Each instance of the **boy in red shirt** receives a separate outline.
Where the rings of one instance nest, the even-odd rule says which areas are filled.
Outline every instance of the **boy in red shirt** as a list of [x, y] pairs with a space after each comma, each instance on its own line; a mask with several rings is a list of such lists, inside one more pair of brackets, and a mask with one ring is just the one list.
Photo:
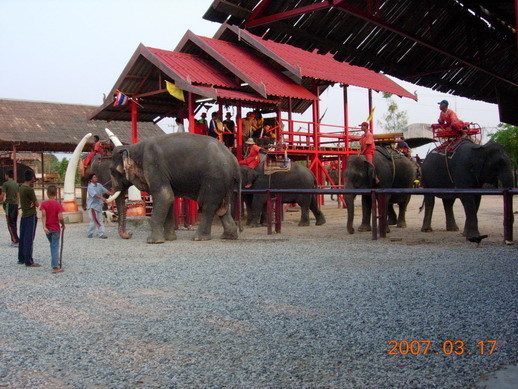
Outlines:
[[57, 191], [57, 187], [51, 184], [47, 189], [47, 195], [50, 200], [43, 201], [40, 207], [42, 215], [42, 221], [43, 229], [50, 243], [51, 259], [52, 273], [59, 273], [64, 271], [60, 266], [59, 261], [59, 253], [61, 229], [65, 229], [63, 214], [64, 211], [62, 205], [56, 201]]

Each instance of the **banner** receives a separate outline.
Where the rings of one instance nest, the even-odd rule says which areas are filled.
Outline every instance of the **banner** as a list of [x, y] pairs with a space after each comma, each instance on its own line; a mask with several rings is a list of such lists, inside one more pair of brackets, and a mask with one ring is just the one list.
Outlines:
[[184, 93], [183, 95], [183, 90], [182, 90], [174, 85], [174, 84], [168, 81], [164, 81], [166, 82], [166, 88], [170, 95], [171, 95], [177, 99], [182, 101], [185, 102]]

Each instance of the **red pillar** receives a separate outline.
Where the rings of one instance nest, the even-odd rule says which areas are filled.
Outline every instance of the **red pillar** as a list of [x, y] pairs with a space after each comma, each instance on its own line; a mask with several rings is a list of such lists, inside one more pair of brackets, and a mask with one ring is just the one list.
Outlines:
[[237, 107], [236, 120], [237, 130], [236, 151], [236, 155], [238, 160], [241, 161], [243, 156], [243, 151], [242, 130], [242, 113], [241, 104], [239, 103]]
[[191, 92], [188, 92], [188, 114], [189, 128], [189, 132], [194, 133], [195, 133], [194, 127], [195, 129], [194, 109], [194, 105], [193, 96]]
[[[369, 117], [373, 107], [372, 100], [372, 89], [370, 89], [368, 90], [369, 108]], [[370, 124], [371, 132], [374, 132], [374, 117], [372, 117], [371, 121], [370, 119]]]
[[132, 132], [132, 143], [137, 143], [138, 141], [138, 135], [137, 114], [137, 106], [136, 102], [132, 99], [131, 100], [131, 112]]

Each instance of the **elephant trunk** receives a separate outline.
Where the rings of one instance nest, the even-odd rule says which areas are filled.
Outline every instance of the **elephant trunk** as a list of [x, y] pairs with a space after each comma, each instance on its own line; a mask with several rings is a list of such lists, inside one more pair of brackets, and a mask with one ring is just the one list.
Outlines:
[[116, 199], [116, 203], [118, 212], [118, 228], [119, 236], [123, 239], [130, 239], [132, 236], [132, 234], [126, 232], [126, 215], [127, 211], [126, 206], [125, 193], [121, 193]]
[[347, 230], [349, 234], [354, 234], [355, 231], [353, 226], [354, 218], [354, 200], [356, 196], [353, 194], [345, 194], [344, 198], [346, 202], [348, 216], [347, 214]]

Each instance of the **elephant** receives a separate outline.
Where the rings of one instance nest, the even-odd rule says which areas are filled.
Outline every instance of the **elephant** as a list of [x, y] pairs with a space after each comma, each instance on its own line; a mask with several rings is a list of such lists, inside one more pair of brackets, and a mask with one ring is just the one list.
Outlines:
[[[486, 183], [497, 187], [499, 180], [504, 188], [512, 188], [514, 181], [513, 172], [510, 159], [505, 153], [501, 145], [495, 142], [491, 141], [484, 145], [478, 145], [467, 139], [463, 139], [447, 153], [443, 150], [435, 149], [428, 154], [421, 167], [423, 188], [480, 188]], [[442, 200], [446, 216], [446, 231], [459, 231], [453, 212], [454, 201], [459, 197], [464, 208], [466, 219], [463, 234], [467, 239], [480, 236], [478, 225], [477, 213], [480, 205], [481, 195], [441, 195]], [[427, 193], [424, 197], [425, 212], [421, 232], [432, 232], [431, 222], [435, 200], [435, 196]]]
[[[374, 166], [362, 155], [349, 155], [344, 173], [344, 189], [396, 188], [411, 188], [415, 179], [415, 168], [411, 161], [401, 154], [389, 147], [377, 146], [373, 160]], [[395, 225], [399, 228], [406, 228], [405, 213], [411, 195], [397, 194], [387, 196], [387, 205], [388, 225]], [[362, 195], [362, 221], [358, 231], [371, 231], [371, 210], [372, 204], [370, 195]], [[355, 195], [346, 193], [345, 198], [348, 213], [347, 224], [347, 230], [350, 235], [355, 232], [353, 225], [354, 219], [354, 203]], [[397, 217], [392, 204], [399, 204], [399, 213]], [[375, 183], [377, 177], [380, 183]], [[388, 228], [386, 232], [391, 232]]]
[[[339, 185], [339, 178], [338, 169], [334, 167], [327, 167], [326, 170], [329, 175], [329, 177], [326, 176], [326, 184], [331, 186], [335, 185]], [[329, 199], [334, 200], [334, 196], [332, 193]]]
[[[26, 165], [21, 163], [17, 163], [16, 167], [17, 169], [16, 175], [17, 175], [16, 179], [17, 183], [21, 184], [25, 181], [24, 174], [25, 170], [30, 170], [34, 172], [32, 168]], [[1, 166], [0, 169], [0, 192], [1, 190], [1, 186], [4, 182], [5, 180], [5, 176], [6, 172], [10, 170], [14, 170], [13, 168], [12, 161], [10, 166]]]
[[88, 178], [90, 174], [95, 173], [99, 179], [99, 183], [108, 189], [112, 188], [111, 187], [111, 175], [110, 171], [111, 161], [111, 155], [101, 156], [97, 153], [92, 159], [89, 164], [85, 168], [81, 169], [81, 184], [82, 204], [83, 210], [86, 210], [87, 189], [88, 183]]
[[[253, 189], [315, 189], [317, 185], [315, 177], [311, 171], [306, 167], [292, 162], [290, 171], [282, 172], [276, 172], [270, 175], [264, 174], [264, 162], [262, 162], [254, 169], [241, 165], [242, 187]], [[282, 203], [297, 203], [301, 208], [301, 216], [298, 226], [310, 226], [309, 210], [311, 210], [316, 219], [316, 225], [321, 225], [325, 224], [326, 220], [324, 215], [318, 207], [316, 196], [308, 194], [282, 194]], [[254, 227], [260, 226], [261, 218], [265, 215], [266, 199], [266, 194], [254, 194], [243, 197], [247, 206], [247, 225]]]
[[147, 243], [162, 243], [166, 240], [175, 240], [173, 201], [176, 196], [197, 200], [200, 214], [199, 223], [194, 240], [211, 240], [211, 227], [215, 215], [219, 216], [224, 229], [222, 239], [237, 239], [238, 235], [236, 224], [230, 212], [234, 188], [240, 190], [240, 178], [238, 162], [228, 149], [214, 138], [190, 133], [176, 133], [159, 136], [131, 145], [119, 145], [113, 150], [111, 167], [112, 186], [116, 192], [107, 200], [110, 202], [115, 200], [119, 212], [118, 227], [120, 238], [129, 239], [132, 235], [126, 232], [126, 207], [124, 194], [131, 185], [135, 185], [139, 190], [148, 192], [153, 197], [153, 208], [150, 221], [151, 233], [147, 239]]

